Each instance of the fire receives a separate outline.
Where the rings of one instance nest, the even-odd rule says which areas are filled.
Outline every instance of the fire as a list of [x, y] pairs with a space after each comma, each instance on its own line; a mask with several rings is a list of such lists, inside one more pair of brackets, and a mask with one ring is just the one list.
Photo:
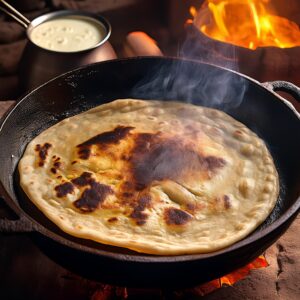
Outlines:
[[194, 293], [198, 295], [203, 296], [210, 293], [215, 290], [220, 288], [225, 285], [230, 286], [232, 286], [237, 282], [245, 278], [249, 275], [250, 271], [253, 270], [266, 267], [269, 266], [269, 265], [264, 255], [262, 255], [258, 257], [253, 261], [247, 265], [234, 271], [233, 272], [222, 277], [218, 279], [213, 280], [207, 283], [201, 285], [195, 288], [194, 289]]
[[[200, 285], [193, 288], [180, 290], [174, 290], [174, 297], [170, 298], [187, 298], [183, 296], [192, 294], [196, 296], [204, 296], [224, 286], [231, 286], [240, 280], [244, 279], [251, 271], [256, 269], [265, 268], [269, 265], [263, 254], [244, 267], [240, 268], [233, 272], [222, 277], [208, 282]], [[120, 299], [135, 298], [134, 296], [138, 295], [145, 296], [145, 295], [149, 296], [149, 291], [152, 296], [157, 298], [159, 293], [161, 299], [162, 292], [159, 291], [159, 289], [138, 289], [122, 287], [118, 287], [105, 284], [99, 284], [99, 287], [95, 291], [90, 299], [93, 300], [104, 300], [117, 298]]]
[[190, 14], [194, 17], [193, 24], [204, 34], [213, 39], [254, 50], [258, 47], [262, 47], [273, 46], [283, 48], [288, 48], [300, 46], [300, 30], [297, 24], [285, 18], [274, 14], [269, 6], [269, 0], [205, 0], [201, 8], [197, 11], [195, 7], [190, 7]]

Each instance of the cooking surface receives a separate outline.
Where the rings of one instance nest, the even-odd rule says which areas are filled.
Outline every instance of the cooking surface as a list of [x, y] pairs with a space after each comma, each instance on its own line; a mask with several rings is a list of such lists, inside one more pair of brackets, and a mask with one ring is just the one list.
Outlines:
[[[97, 299], [95, 296], [100, 294], [104, 287], [98, 282], [90, 281], [68, 271], [52, 261], [41, 251], [35, 243], [34, 234], [0, 234], [0, 294], [3, 299], [68, 299]], [[298, 283], [300, 278], [300, 241], [298, 237], [298, 233], [300, 229], [300, 215], [294, 223], [277, 243], [267, 250], [266, 257], [271, 266], [267, 268], [253, 271], [246, 279], [235, 284], [234, 287], [223, 288], [201, 299], [229, 299], [233, 300], [242, 298], [247, 299], [299, 299], [300, 293], [300, 287]], [[139, 298], [144, 295], [152, 295], [157, 298], [164, 292], [160, 291], [147, 291], [128, 289], [129, 299], [134, 297]], [[1, 114], [14, 102], [0, 102], [0, 115]], [[8, 214], [1, 199], [0, 206], [0, 218]], [[167, 294], [172, 298], [174, 291], [168, 291]]]

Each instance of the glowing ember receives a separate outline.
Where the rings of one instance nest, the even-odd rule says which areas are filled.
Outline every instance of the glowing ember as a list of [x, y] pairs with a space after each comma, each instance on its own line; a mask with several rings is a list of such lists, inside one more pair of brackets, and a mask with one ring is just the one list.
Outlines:
[[242, 279], [243, 279], [249, 274], [251, 270], [268, 267], [267, 266], [269, 265], [264, 256], [259, 256], [259, 257], [244, 267], [243, 267], [224, 276], [218, 279], [213, 280], [207, 283], [201, 285], [195, 288], [194, 288], [193, 292], [198, 295], [203, 296], [215, 290], [220, 288], [224, 285], [231, 286], [235, 283]]
[[[269, 265], [264, 256], [260, 256], [247, 265], [227, 275], [204, 284], [202, 284], [194, 288], [185, 290], [174, 290], [174, 296], [180, 299], [185, 297], [183, 296], [191, 293], [197, 296], [203, 296], [208, 294], [220, 288], [224, 285], [231, 286], [238, 281], [245, 278], [249, 274], [251, 270], [267, 267]], [[159, 299], [165, 299], [162, 292], [158, 289], [136, 289], [132, 288], [127, 289], [126, 287], [117, 287], [109, 285], [101, 285], [93, 294], [90, 300], [100, 300], [115, 299], [116, 295], [118, 299], [126, 299], [131, 297], [136, 298], [135, 295], [146, 295], [150, 296], [153, 294], [152, 298]]]
[[275, 15], [268, 6], [269, 0], [206, 0], [198, 12], [195, 7], [190, 7], [190, 13], [194, 18], [193, 23], [200, 31], [209, 37], [220, 41], [251, 49], [255, 49], [259, 47], [273, 46], [283, 48], [288, 48], [300, 46], [300, 30], [297, 24], [283, 17]]

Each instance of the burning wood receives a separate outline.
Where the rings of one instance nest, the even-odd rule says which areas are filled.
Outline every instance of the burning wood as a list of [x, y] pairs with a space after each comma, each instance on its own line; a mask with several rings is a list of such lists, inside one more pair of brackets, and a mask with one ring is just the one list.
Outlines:
[[269, 265], [264, 256], [260, 256], [247, 265], [232, 272], [218, 279], [213, 280], [207, 283], [203, 284], [200, 285], [191, 290], [192, 293], [197, 295], [202, 296], [206, 295], [224, 286], [232, 286], [237, 282], [245, 278], [249, 275], [250, 271], [253, 270], [266, 267], [269, 266]]
[[213, 39], [254, 50], [259, 47], [263, 47], [272, 46], [282, 48], [288, 48], [300, 46], [300, 30], [297, 24], [283, 17], [277, 16], [270, 6], [270, 0], [206, 0], [198, 12], [195, 7], [191, 7], [190, 11], [194, 19], [191, 22], [203, 33], [207, 36]]

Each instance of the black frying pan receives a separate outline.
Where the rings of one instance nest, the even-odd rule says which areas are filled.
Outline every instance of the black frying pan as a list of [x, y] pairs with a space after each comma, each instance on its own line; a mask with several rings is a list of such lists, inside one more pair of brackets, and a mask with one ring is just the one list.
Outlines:
[[[287, 102], [258, 82], [226, 69], [198, 62], [167, 58], [153, 58], [149, 57], [110, 61], [87, 66], [60, 76], [26, 95], [4, 118], [0, 130], [1, 195], [9, 206], [20, 218], [16, 221], [0, 220], [0, 231], [34, 232], [33, 238], [47, 254], [64, 266], [87, 277], [121, 285], [148, 286], [174, 286], [193, 285], [218, 277], [246, 264], [259, 255], [280, 237], [297, 215], [300, 205], [300, 116]], [[97, 105], [119, 98], [127, 97], [153, 99], [188, 101], [198, 105], [210, 106], [222, 109], [249, 127], [265, 140], [274, 158], [280, 177], [281, 186], [279, 199], [275, 208], [268, 219], [253, 233], [238, 243], [219, 251], [207, 254], [171, 256], [156, 256], [139, 254], [122, 248], [106, 246], [90, 241], [69, 236], [62, 231], [35, 208], [20, 189], [18, 183], [17, 164], [28, 142], [46, 128], [65, 118]], [[292, 93], [299, 99], [300, 95], [298, 88], [289, 84], [277, 83], [269, 83], [269, 87], [286, 90]]]

